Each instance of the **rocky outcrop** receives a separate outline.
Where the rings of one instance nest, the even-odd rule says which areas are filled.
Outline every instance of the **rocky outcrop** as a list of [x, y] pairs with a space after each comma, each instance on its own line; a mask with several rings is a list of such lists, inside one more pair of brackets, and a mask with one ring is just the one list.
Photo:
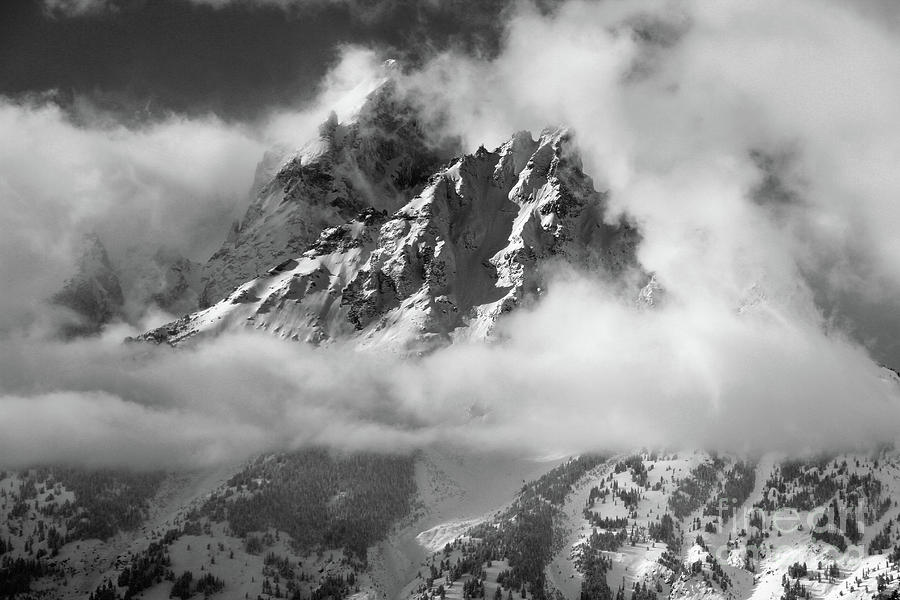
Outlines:
[[60, 333], [65, 337], [70, 337], [97, 334], [104, 325], [122, 314], [125, 301], [119, 279], [109, 260], [106, 249], [97, 235], [91, 234], [83, 237], [77, 271], [73, 277], [66, 281], [62, 289], [51, 298], [52, 303], [68, 309], [68, 314], [61, 326]]
[[648, 281], [640, 291], [636, 303], [639, 308], [650, 309], [661, 305], [665, 296], [665, 290], [658, 281], [655, 275], [651, 275]]
[[344, 302], [350, 306], [350, 319], [363, 334], [362, 343], [410, 348], [450, 342], [456, 336], [483, 338], [490, 334], [498, 318], [543, 288], [545, 275], [542, 269], [556, 259], [575, 265], [617, 273], [633, 263], [637, 233], [626, 224], [606, 225], [603, 221], [605, 196], [595, 191], [565, 130], [547, 131], [535, 142], [528, 133], [520, 133], [493, 153], [483, 149], [462, 158], [436, 176], [423, 193], [398, 212], [393, 219], [382, 227], [378, 245], [367, 263], [345, 292]]

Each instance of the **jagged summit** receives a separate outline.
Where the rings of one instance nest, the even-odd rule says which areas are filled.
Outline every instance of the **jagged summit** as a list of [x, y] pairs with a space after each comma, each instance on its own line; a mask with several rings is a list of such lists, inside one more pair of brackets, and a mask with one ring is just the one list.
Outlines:
[[[331, 149], [312, 162], [292, 161], [275, 177], [269, 189], [274, 191], [251, 212], [244, 237], [223, 253], [233, 264], [249, 254], [252, 265], [263, 259], [254, 236], [263, 235], [265, 253], [272, 256], [264, 275], [249, 278], [216, 304], [145, 335], [146, 339], [177, 344], [195, 335], [248, 325], [286, 338], [314, 343], [352, 337], [360, 347], [388, 348], [404, 352], [425, 351], [460, 338], [482, 339], [490, 335], [499, 317], [539, 293], [544, 284], [544, 268], [556, 259], [615, 275], [636, 264], [635, 249], [639, 235], [628, 223], [605, 224], [606, 195], [595, 190], [591, 179], [583, 171], [577, 148], [564, 128], [545, 130], [535, 141], [529, 132], [519, 132], [493, 152], [482, 149], [456, 159], [426, 179], [424, 190], [394, 209], [390, 208], [398, 196], [383, 192], [380, 197], [322, 195], [323, 187], [309, 187], [314, 174], [326, 174], [331, 187], [336, 164], [349, 159], [362, 173], [381, 175], [382, 191], [392, 192], [414, 184], [409, 169], [424, 162], [401, 162], [419, 154], [408, 152], [400, 136], [413, 134], [410, 121], [402, 116], [378, 114], [347, 127], [333, 121], [322, 129]], [[302, 250], [288, 254], [290, 246], [275, 253], [269, 234], [276, 234], [274, 218], [286, 204], [285, 213], [299, 222], [319, 209], [335, 219], [355, 208], [355, 215], [336, 225], [327, 225]], [[373, 122], [379, 122], [377, 131], [397, 131], [393, 139], [358, 134]], [[361, 141], [381, 143], [372, 151], [357, 154]], [[303, 236], [294, 236], [291, 242], [298, 246]], [[229, 267], [224, 260], [218, 264], [224, 273]], [[228, 282], [241, 275], [228, 271]], [[355, 135], [353, 144], [341, 141]], [[298, 231], [290, 227], [283, 236]]]
[[79, 255], [77, 271], [49, 301], [68, 310], [67, 318], [61, 323], [60, 332], [64, 337], [75, 337], [99, 333], [103, 326], [116, 320], [134, 321], [144, 315], [149, 307], [156, 307], [172, 314], [179, 314], [196, 309], [200, 283], [200, 265], [185, 258], [172, 249], [160, 248], [151, 253], [136, 247], [128, 248], [113, 261], [99, 235], [91, 233], [84, 236], [78, 250]]
[[255, 184], [256, 195], [244, 216], [203, 270], [204, 288], [200, 298], [201, 306], [208, 306], [221, 299], [237, 286], [285, 259], [299, 255], [316, 239], [324, 228], [340, 225], [369, 207], [394, 212], [423, 188], [428, 176], [453, 155], [452, 149], [436, 147], [423, 133], [415, 110], [403, 97], [392, 79], [385, 78], [348, 122], [340, 122], [334, 113], [321, 125], [318, 137], [287, 158], [276, 170], [269, 165], [259, 167], [258, 175], [275, 174], [265, 183]]
[[124, 297], [119, 279], [111, 263], [106, 249], [98, 235], [91, 233], [83, 236], [80, 244], [77, 271], [51, 299], [52, 303], [70, 310], [72, 319], [62, 324], [61, 331], [64, 338], [98, 333], [101, 327], [121, 314], [124, 306]]

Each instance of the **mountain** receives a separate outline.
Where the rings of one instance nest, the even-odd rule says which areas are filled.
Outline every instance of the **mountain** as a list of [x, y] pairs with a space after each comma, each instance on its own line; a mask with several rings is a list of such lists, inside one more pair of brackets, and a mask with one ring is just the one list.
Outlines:
[[139, 248], [130, 248], [115, 260], [111, 258], [98, 234], [84, 235], [80, 249], [77, 271], [51, 299], [52, 303], [67, 309], [71, 318], [62, 323], [61, 332], [64, 337], [71, 337], [98, 334], [104, 325], [116, 320], [137, 320], [152, 306], [171, 314], [182, 314], [196, 309], [201, 291], [201, 265], [190, 261], [174, 251], [161, 248], [150, 254]]
[[[290, 200], [279, 199], [284, 213], [273, 210], [261, 217], [262, 206], [271, 208], [271, 190], [297, 168], [310, 179], [304, 159], [292, 159], [263, 190], [258, 201], [248, 210], [246, 236], [264, 236], [261, 252], [248, 255], [249, 239], [212, 258], [210, 269], [224, 268], [223, 255], [241, 276], [270, 259], [268, 271], [241, 284], [213, 306], [148, 333], [144, 339], [178, 344], [194, 336], [244, 326], [267, 330], [281, 337], [318, 344], [334, 339], [352, 337], [361, 347], [384, 347], [405, 351], [424, 351], [460, 338], [485, 339], [501, 315], [539, 295], [544, 285], [544, 271], [559, 261], [615, 276], [637, 266], [634, 252], [640, 234], [626, 222], [608, 224], [604, 221], [606, 198], [585, 174], [572, 135], [563, 128], [547, 130], [536, 139], [522, 131], [491, 153], [483, 148], [455, 159], [429, 177], [423, 190], [390, 214], [386, 209], [398, 201], [397, 180], [409, 185], [415, 180], [407, 168], [384, 184], [393, 191], [343, 224], [327, 227], [299, 254], [273, 253], [271, 243], [286, 218], [304, 225], [290, 228], [292, 249], [302, 242], [310, 228], [308, 217], [322, 206], [321, 188], [310, 189], [301, 177]], [[342, 196], [328, 204], [330, 219], [350, 209]], [[351, 207], [358, 210], [364, 203], [358, 198]], [[229, 272], [229, 285], [239, 276]], [[330, 131], [342, 127], [331, 122]]]
[[150, 254], [139, 248], [128, 248], [117, 262], [116, 269], [124, 290], [126, 302], [126, 312], [138, 318], [148, 306], [158, 307], [170, 315], [182, 314], [196, 310], [203, 287], [202, 282], [202, 264], [189, 260], [173, 249], [161, 248]]
[[126, 252], [114, 267], [107, 256], [70, 298], [93, 298], [89, 308], [92, 333], [118, 315], [134, 317], [150, 306], [186, 316], [142, 336], [147, 340], [177, 344], [195, 336], [249, 325], [284, 338], [317, 344], [348, 338], [361, 347], [385, 348], [403, 352], [424, 352], [460, 339], [487, 339], [501, 315], [540, 296], [546, 286], [546, 274], [564, 264], [604, 274], [612, 285], [625, 285], [627, 272], [640, 269], [634, 255], [640, 234], [627, 222], [607, 223], [606, 196], [583, 171], [575, 136], [564, 128], [547, 129], [536, 138], [521, 131], [492, 152], [480, 147], [475, 153], [452, 157], [455, 141], [443, 141], [426, 130], [416, 108], [407, 100], [389, 75], [343, 123], [333, 113], [320, 127], [317, 138], [293, 153], [272, 152], [259, 164], [254, 199], [221, 248], [202, 267], [170, 253]]
[[105, 247], [97, 234], [85, 235], [82, 240], [76, 274], [66, 281], [62, 289], [51, 298], [52, 303], [70, 310], [73, 318], [62, 325], [61, 333], [66, 337], [95, 334], [100, 331], [101, 327], [115, 318], [121, 316], [125, 301], [118, 276], [111, 264]]

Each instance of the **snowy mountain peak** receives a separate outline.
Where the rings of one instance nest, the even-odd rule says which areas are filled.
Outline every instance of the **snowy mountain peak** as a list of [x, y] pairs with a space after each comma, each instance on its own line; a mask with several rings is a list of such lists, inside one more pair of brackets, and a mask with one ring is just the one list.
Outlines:
[[[545, 286], [543, 270], [553, 259], [615, 275], [635, 265], [636, 231], [626, 223], [604, 224], [606, 197], [583, 172], [578, 151], [564, 127], [545, 131], [535, 141], [529, 132], [519, 132], [493, 152], [480, 148], [475, 153], [461, 156], [426, 179], [422, 191], [392, 211], [384, 196], [350, 203], [345, 195], [323, 204], [323, 188], [313, 181], [317, 174], [330, 185], [348, 162], [381, 185], [381, 192], [397, 190], [397, 169], [377, 173], [391, 156], [402, 161], [417, 155], [395, 141], [414, 134], [411, 121], [395, 113], [388, 117], [376, 109], [349, 127], [331, 120], [325, 132], [338, 142], [311, 162], [295, 161], [280, 171], [266, 189], [278, 191], [255, 205], [232, 246], [222, 255], [221, 270], [232, 282], [247, 265], [242, 259], [261, 262], [260, 243], [267, 254], [266, 272], [239, 284], [224, 300], [146, 335], [149, 340], [179, 343], [197, 334], [207, 334], [237, 326], [251, 326], [283, 337], [318, 344], [337, 339], [352, 339], [361, 347], [389, 348], [401, 352], [421, 352], [462, 339], [481, 339], [490, 336], [500, 316], [536, 295]], [[296, 234], [297, 229], [282, 230], [279, 209], [311, 235], [310, 217], [327, 212], [335, 220], [352, 208], [362, 208], [341, 224], [329, 224], [322, 218], [316, 238], [290, 254], [272, 252], [274, 235]], [[382, 135], [359, 135], [372, 122], [395, 133], [389, 141]], [[300, 245], [300, 235], [287, 243]], [[368, 164], [367, 157], [382, 157]]]

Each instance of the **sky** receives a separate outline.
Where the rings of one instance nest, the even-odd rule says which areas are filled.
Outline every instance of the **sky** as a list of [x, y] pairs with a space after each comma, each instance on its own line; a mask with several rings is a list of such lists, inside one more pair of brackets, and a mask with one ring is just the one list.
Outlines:
[[[65, 459], [90, 464], [198, 466], [311, 443], [354, 449], [407, 449], [447, 442], [544, 454], [649, 445], [799, 453], [893, 442], [900, 427], [900, 394], [896, 378], [878, 365], [900, 366], [900, 169], [900, 10], [891, 2], [689, 0], [510, 2], [370, 0], [184, 0], [178, 1], [36, 0], [3, 3], [0, 21], [0, 118], [0, 172], [0, 270], [0, 455], [17, 464]], [[257, 164], [267, 149], [302, 145], [333, 108], [351, 106], [376, 81], [385, 58], [399, 58], [398, 84], [421, 107], [423, 123], [461, 139], [466, 148], [495, 147], [515, 131], [562, 124], [571, 128], [588, 173], [609, 196], [610, 218], [624, 216], [642, 230], [638, 259], [665, 289], [664, 303], [649, 313], [606, 288], [594, 274], [559, 268], [542, 303], [503, 322], [502, 344], [455, 346], [418, 360], [361, 355], [342, 343], [320, 351], [241, 331], [177, 351], [120, 342], [169, 316], [151, 313], [109, 327], [101, 337], [63, 342], [48, 335], [43, 302], [74, 269], [73, 249], [84, 232], [98, 231], [115, 256], [132, 246], [171, 248], [201, 263], [215, 250], [246, 204]]]
[[252, 120], [277, 107], [293, 106], [313, 98], [319, 81], [338, 58], [341, 44], [375, 45], [411, 64], [435, 50], [453, 46], [484, 54], [496, 51], [501, 21], [497, 18], [507, 4], [499, 0], [484, 2], [393, 0], [240, 1], [138, 0], [10, 0], [0, 5], [0, 93], [12, 95], [56, 90], [67, 101], [79, 96], [88, 98], [124, 118], [143, 119], [172, 111], [193, 116], [211, 111], [224, 120]]

